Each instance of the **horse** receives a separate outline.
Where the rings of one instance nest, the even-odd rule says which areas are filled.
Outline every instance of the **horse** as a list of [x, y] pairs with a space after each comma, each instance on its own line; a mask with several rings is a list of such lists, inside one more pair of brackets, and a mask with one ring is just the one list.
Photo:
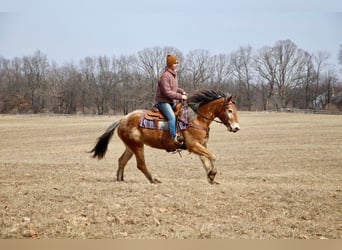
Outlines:
[[209, 137], [210, 125], [213, 121], [224, 124], [229, 132], [237, 133], [240, 129], [235, 102], [236, 96], [229, 94], [225, 94], [220, 91], [204, 89], [200, 90], [189, 96], [187, 105], [196, 113], [192, 117], [188, 117], [187, 121], [183, 121], [186, 125], [185, 129], [179, 131], [184, 139], [184, 143], [180, 149], [172, 142], [169, 130], [153, 129], [145, 128], [141, 127], [141, 120], [146, 110], [136, 110], [129, 113], [121, 119], [112, 123], [102, 135], [97, 139], [97, 143], [90, 152], [93, 158], [101, 159], [106, 155], [107, 148], [115, 130], [117, 129], [117, 134], [125, 145], [125, 150], [118, 160], [117, 181], [124, 181], [124, 169], [128, 161], [135, 155], [137, 167], [146, 177], [150, 183], [161, 183], [158, 179], [152, 176], [148, 170], [145, 162], [144, 151], [144, 145], [159, 149], [163, 149], [170, 152], [184, 149], [199, 156], [202, 164], [206, 172], [208, 182], [211, 184], [219, 184], [214, 180], [217, 173], [217, 168], [213, 165], [217, 157], [207, 149], [207, 144]]

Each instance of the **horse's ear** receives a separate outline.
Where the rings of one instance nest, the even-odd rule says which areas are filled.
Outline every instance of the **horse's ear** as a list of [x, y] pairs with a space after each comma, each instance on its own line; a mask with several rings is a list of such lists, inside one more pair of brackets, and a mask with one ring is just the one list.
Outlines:
[[231, 95], [228, 97], [228, 101], [230, 101], [234, 102], [236, 99], [236, 95]]
[[232, 102], [234, 105], [237, 97], [236, 96], [236, 95], [232, 95], [228, 98], [228, 102]]

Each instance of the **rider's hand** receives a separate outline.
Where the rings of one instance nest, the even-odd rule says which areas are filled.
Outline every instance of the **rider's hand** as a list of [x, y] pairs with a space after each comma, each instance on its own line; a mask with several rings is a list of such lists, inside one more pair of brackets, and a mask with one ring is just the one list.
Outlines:
[[186, 96], [188, 95], [182, 95], [182, 100], [186, 101], [188, 97]]

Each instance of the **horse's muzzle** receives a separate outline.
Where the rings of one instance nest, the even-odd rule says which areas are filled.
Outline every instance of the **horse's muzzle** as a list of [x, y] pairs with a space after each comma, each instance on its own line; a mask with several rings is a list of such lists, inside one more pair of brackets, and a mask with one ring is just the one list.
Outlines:
[[235, 133], [239, 131], [240, 129], [239, 124], [237, 123], [232, 123], [231, 125], [230, 123], [229, 130], [229, 131]]

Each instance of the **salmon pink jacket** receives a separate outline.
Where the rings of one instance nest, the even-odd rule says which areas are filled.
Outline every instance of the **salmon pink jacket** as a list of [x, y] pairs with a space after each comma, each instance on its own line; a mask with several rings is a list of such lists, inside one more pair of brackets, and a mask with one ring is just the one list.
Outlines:
[[186, 92], [182, 89], [178, 87], [177, 73], [173, 70], [167, 67], [161, 76], [158, 82], [155, 99], [156, 102], [165, 102], [172, 103], [176, 100], [181, 100], [182, 98], [182, 94]]

